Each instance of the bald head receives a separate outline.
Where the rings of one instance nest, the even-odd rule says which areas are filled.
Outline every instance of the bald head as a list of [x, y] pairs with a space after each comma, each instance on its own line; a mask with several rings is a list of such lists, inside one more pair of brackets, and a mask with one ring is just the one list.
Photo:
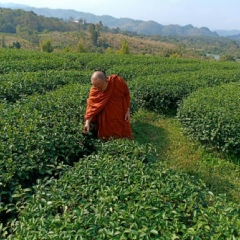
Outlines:
[[95, 71], [92, 75], [91, 78], [91, 82], [94, 88], [98, 89], [100, 92], [104, 92], [107, 88], [108, 84], [107, 82], [107, 78], [105, 74], [103, 72], [99, 71]]
[[106, 77], [104, 73], [100, 71], [96, 71], [92, 74], [91, 79], [91, 81], [92, 83], [98, 81], [106, 81]]

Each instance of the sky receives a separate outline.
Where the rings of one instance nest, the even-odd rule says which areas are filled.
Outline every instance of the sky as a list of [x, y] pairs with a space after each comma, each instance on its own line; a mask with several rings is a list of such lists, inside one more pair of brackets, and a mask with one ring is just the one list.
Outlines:
[[118, 18], [129, 18], [146, 21], [151, 20], [155, 21], [163, 25], [176, 24], [183, 26], [191, 24], [195, 27], [208, 27], [211, 31], [218, 30], [240, 30], [240, 0], [122, 0], [118, 1], [112, 0], [43, 0], [39, 1], [27, 0], [0, 0], [0, 3], [14, 3], [28, 5], [34, 7], [46, 7], [56, 9], [58, 8], [63, 9], [72, 9], [83, 12], [90, 13], [101, 16], [102, 15], [109, 15]]

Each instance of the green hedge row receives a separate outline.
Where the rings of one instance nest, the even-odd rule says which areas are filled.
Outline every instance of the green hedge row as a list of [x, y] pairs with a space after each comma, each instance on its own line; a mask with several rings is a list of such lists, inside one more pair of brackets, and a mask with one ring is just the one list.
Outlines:
[[175, 59], [152, 56], [134, 55], [103, 54], [77, 53], [47, 53], [30, 51], [9, 49], [0, 49], [0, 61], [1, 59], [0, 73], [17, 72], [29, 72], [51, 70], [92, 70], [96, 69], [105, 70], [110, 73], [116, 73], [120, 74], [124, 77], [128, 78], [128, 76], [132, 77], [137, 77], [140, 75], [158, 75], [166, 73], [170, 73], [193, 72], [198, 71], [209, 72], [214, 70], [234, 71], [239, 69], [238, 64], [236, 63], [231, 63], [213, 62], [190, 59]]
[[56, 70], [68, 70], [72, 69], [76, 70], [80, 70], [84, 69], [84, 65], [81, 64], [81, 61], [75, 61], [69, 58], [67, 54], [58, 54], [60, 53], [51, 54], [42, 52], [38, 52], [23, 50], [6, 49], [0, 51], [0, 58], [1, 62], [0, 69], [0, 74], [5, 74], [11, 72], [33, 72], [37, 71]]
[[240, 83], [234, 83], [230, 84], [224, 84], [220, 86], [202, 89], [193, 93], [186, 99], [182, 102], [178, 110], [178, 118], [185, 130], [189, 135], [203, 143], [222, 151], [240, 155], [240, 87]]
[[172, 109], [176, 110], [178, 106], [182, 99], [198, 89], [213, 86], [219, 85], [223, 83], [236, 82], [240, 82], [240, 70], [231, 71], [229, 70], [215, 70], [210, 72], [203, 72], [199, 71], [193, 72], [187, 72], [157, 75], [140, 76], [133, 80], [129, 82], [129, 86], [132, 94], [136, 102], [135, 104], [136, 106], [149, 109], [150, 110], [158, 112], [167, 112]]
[[23, 61], [27, 59], [39, 59], [40, 57], [41, 56], [45, 58], [53, 57], [50, 54], [42, 52], [27, 50], [20, 49], [16, 50], [17, 49], [4, 48], [0, 48], [0, 60], [3, 61]]
[[33, 72], [37, 71], [54, 70], [63, 70], [61, 69], [68, 70], [72, 69], [77, 70], [82, 70], [81, 66], [79, 66], [77, 62], [67, 62], [63, 59], [54, 57], [56, 58], [50, 59], [29, 59], [22, 61], [15, 61], [17, 60], [11, 61], [7, 61], [5, 60], [1, 62], [0, 69], [0, 74], [5, 74], [11, 72]]
[[[0, 104], [0, 109], [1, 113], [0, 128], [1, 133], [0, 138], [0, 189], [1, 201], [0, 212], [10, 211], [11, 207], [9, 203], [15, 203], [14, 195], [22, 189], [27, 188], [34, 184], [36, 179], [57, 173], [67, 164], [71, 164], [82, 156], [91, 152], [91, 147], [82, 133], [83, 125], [83, 116], [85, 112], [87, 94], [88, 96], [89, 86], [77, 84], [73, 84], [65, 87], [54, 92], [50, 92], [45, 95], [37, 96], [33, 96], [21, 102], [11, 105]], [[16, 206], [12, 206], [13, 210]]]
[[72, 83], [90, 83], [91, 72], [87, 71], [65, 70], [58, 71], [54, 70], [46, 70], [48, 71], [26, 72], [16, 72], [18, 73], [13, 72], [6, 74], [0, 76], [0, 100], [5, 100], [11, 102], [15, 102], [21, 98], [25, 96], [32, 95], [36, 93], [38, 94], [42, 94], [48, 91], [54, 90], [64, 85]]
[[82, 70], [86, 69], [93, 70], [97, 69], [101, 70], [105, 70], [113, 65], [123, 64], [127, 64], [131, 62], [131, 58], [127, 57], [127, 58], [115, 55], [116, 56], [107, 55], [93, 54], [85, 53], [87, 54], [71, 53], [47, 53], [22, 50], [0, 50], [0, 58], [1, 62], [0, 69], [0, 74], [5, 74], [11, 72], [30, 72], [52, 70]]
[[47, 183], [35, 187], [36, 193], [28, 202], [26, 206], [20, 214], [19, 219], [11, 225], [11, 232], [7, 239], [42, 239], [125, 239], [235, 239], [239, 238], [240, 221], [239, 217], [240, 211], [239, 206], [226, 202], [224, 196], [215, 196], [207, 190], [204, 184], [189, 175], [166, 169], [162, 163], [152, 161], [155, 157], [155, 149], [149, 145], [139, 145], [134, 141], [118, 140], [100, 144], [98, 153], [84, 158], [58, 180], [50, 179]]

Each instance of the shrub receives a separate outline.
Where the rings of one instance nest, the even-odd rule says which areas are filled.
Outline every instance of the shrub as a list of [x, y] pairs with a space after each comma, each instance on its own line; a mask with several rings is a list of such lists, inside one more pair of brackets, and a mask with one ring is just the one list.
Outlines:
[[231, 203], [226, 203], [224, 196], [215, 196], [207, 190], [204, 184], [193, 177], [182, 173], [177, 173], [170, 169], [165, 168], [162, 163], [146, 160], [155, 156], [155, 150], [149, 145], [139, 145], [132, 141], [116, 140], [101, 144], [99, 153], [84, 158], [58, 180], [52, 179], [45, 184], [36, 186], [36, 193], [31, 199], [21, 213], [18, 221], [12, 224], [13, 234], [7, 238], [16, 240], [25, 238], [30, 239], [233, 239], [239, 237], [240, 222], [239, 217], [239, 207]]
[[236, 82], [240, 82], [240, 74], [238, 70], [233, 71], [223, 70], [218, 70], [202, 72], [198, 71], [194, 72], [182, 72], [181, 74], [177, 73], [172, 73], [156, 75], [150, 75], [137, 77], [133, 80], [129, 82], [129, 86], [134, 97], [138, 103], [138, 107], [142, 107], [148, 109], [152, 111], [161, 112], [167, 112], [170, 110], [176, 110], [181, 100], [186, 97], [191, 93], [195, 91], [200, 88], [211, 86], [215, 86], [219, 85], [223, 83]]
[[141, 77], [137, 78], [129, 83], [129, 86], [132, 94], [136, 100], [138, 108], [145, 108], [152, 111], [165, 113], [172, 109], [176, 109], [179, 101], [193, 91], [193, 89], [197, 89], [199, 87], [204, 85], [204, 82], [189, 81], [189, 77], [185, 74], [180, 75], [170, 74], [169, 75], [157, 76], [147, 76], [143, 78]]
[[7, 49], [3, 52], [0, 48], [0, 59], [1, 63], [0, 68], [0, 74], [5, 74], [11, 72], [17, 73], [24, 72], [24, 73], [29, 72], [46, 71], [57, 70], [61, 71], [66, 70], [84, 70], [85, 66], [87, 60], [85, 55], [80, 57], [75, 54], [69, 54], [67, 53], [63, 54], [59, 53], [49, 54], [45, 52], [37, 52], [24, 50], [20, 49], [21, 50], [11, 49]]
[[17, 41], [18, 42], [13, 42], [13, 45], [12, 46], [17, 49], [20, 49], [21, 48], [21, 44]]
[[220, 86], [202, 89], [193, 93], [181, 103], [177, 116], [183, 127], [186, 133], [203, 143], [224, 152], [227, 152], [239, 155], [240, 153], [240, 87], [239, 83], [225, 84]]
[[44, 40], [41, 44], [40, 46], [42, 51], [44, 52], [48, 52], [49, 53], [53, 52], [54, 48], [53, 48], [51, 40]]
[[121, 45], [121, 47], [119, 51], [120, 54], [130, 54], [129, 45], [127, 41], [126, 40], [122, 40]]
[[16, 200], [23, 197], [22, 192], [19, 196], [18, 192], [33, 186], [37, 179], [58, 174], [65, 165], [70, 164], [77, 160], [84, 155], [89, 154], [91, 150], [82, 133], [83, 125], [83, 116], [85, 111], [86, 99], [89, 87], [75, 84], [41, 96], [35, 96], [13, 105], [4, 104], [0, 105], [1, 115], [0, 130], [1, 128], [0, 143], [1, 154], [0, 163], [1, 172], [0, 177], [0, 186], [1, 202], [4, 206], [0, 206], [0, 213], [3, 211], [9, 212], [15, 209]]
[[15, 102], [23, 97], [35, 94], [37, 93], [40, 94], [46, 93], [47, 91], [51, 91], [63, 86], [63, 85], [77, 83], [89, 83], [90, 75], [92, 74], [87, 71], [65, 70], [58, 71], [54, 70], [47, 70], [49, 71], [25, 72], [11, 73], [0, 75], [0, 83], [1, 81], [0, 90], [0, 100], [6, 100], [10, 102]]

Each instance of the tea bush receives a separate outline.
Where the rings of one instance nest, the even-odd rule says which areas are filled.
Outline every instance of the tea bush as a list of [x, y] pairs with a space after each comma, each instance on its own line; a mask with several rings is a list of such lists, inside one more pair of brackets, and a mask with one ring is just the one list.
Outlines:
[[115, 140], [100, 144], [98, 153], [84, 158], [62, 176], [59, 180], [51, 179], [44, 184], [35, 187], [36, 194], [31, 198], [19, 216], [19, 220], [12, 223], [12, 232], [7, 239], [28, 239], [147, 239], [235, 239], [239, 238], [240, 221], [239, 217], [240, 211], [239, 206], [225, 202], [224, 196], [215, 196], [207, 190], [204, 184], [191, 176], [168, 169], [161, 163], [154, 161], [155, 149], [149, 145], [140, 145], [133, 141]]
[[73, 69], [78, 70], [82, 70], [83, 68], [78, 61], [69, 61], [64, 55], [43, 53], [36, 52], [24, 50], [16, 50], [10, 49], [12, 50], [1, 50], [0, 55], [1, 64], [0, 67], [0, 74], [5, 74], [11, 72], [31, 72], [51, 70], [68, 70]]
[[64, 85], [72, 83], [89, 83], [89, 81], [91, 74], [89, 71], [78, 71], [74, 70], [68, 71], [64, 70], [60, 71], [48, 70], [50, 71], [25, 72], [9, 73], [8, 74], [0, 75], [0, 100], [6, 100], [12, 102], [14, 102], [25, 96], [36, 94], [36, 93], [41, 94], [45, 93], [45, 92], [54, 90]]
[[227, 152], [239, 155], [240, 153], [240, 83], [233, 83], [231, 84], [224, 84], [220, 86], [202, 89], [193, 93], [181, 103], [177, 116], [183, 127], [186, 133], [203, 143], [224, 152]]
[[181, 100], [193, 92], [200, 88], [219, 85], [223, 83], [236, 82], [240, 82], [240, 70], [231, 71], [219, 70], [213, 70], [210, 72], [181, 72], [181, 74], [177, 73], [171, 73], [159, 75], [152, 75], [136, 77], [136, 79], [129, 82], [129, 86], [132, 94], [137, 101], [138, 108], [144, 108], [148, 109], [152, 111], [161, 112], [167, 112], [172, 109], [172, 110], [176, 110]]
[[[83, 119], [90, 83], [90, 75], [94, 69], [104, 70], [109, 74], [119, 73], [128, 82], [132, 96], [131, 111], [134, 112], [143, 107], [159, 112], [177, 108], [180, 101], [199, 88], [231, 82], [238, 82], [240, 78], [239, 65], [235, 63], [223, 63], [184, 59], [161, 58], [153, 56], [144, 56], [77, 53], [48, 53], [8, 49], [0, 49], [0, 116], [0, 220], [0, 234], [5, 240], [8, 234], [10, 239], [160, 239], [234, 239], [239, 237], [239, 208], [231, 203], [227, 203], [223, 196], [214, 196], [208, 192], [203, 183], [187, 175], [173, 171], [156, 162], [155, 149], [148, 145], [142, 146], [133, 141], [112, 141], [105, 143], [99, 142], [82, 135]], [[58, 177], [80, 159], [78, 164], [58, 180], [53, 178], [43, 186], [40, 179], [53, 176]], [[29, 198], [35, 190], [37, 194], [27, 203]], [[98, 152], [88, 157], [83, 157], [94, 152]], [[231, 143], [231, 149], [237, 147]], [[18, 222], [17, 216], [18, 212], [20, 217]], [[34, 94], [46, 94], [41, 96]]]
[[0, 206], [0, 213], [3, 211], [10, 211], [11, 208], [15, 209], [15, 207], [7, 204], [15, 202], [15, 198], [20, 198], [23, 196], [17, 192], [32, 186], [38, 178], [53, 175], [57, 173], [67, 164], [71, 164], [82, 156], [91, 152], [88, 143], [82, 134], [83, 124], [83, 116], [85, 111], [87, 94], [89, 90], [89, 86], [74, 84], [65, 87], [54, 92], [50, 92], [45, 95], [39, 96], [33, 96], [23, 101], [13, 105], [3, 104], [0, 105], [1, 114], [0, 129], [1, 133], [0, 138], [0, 167], [1, 171], [0, 176], [0, 186], [1, 202], [4, 206]]

